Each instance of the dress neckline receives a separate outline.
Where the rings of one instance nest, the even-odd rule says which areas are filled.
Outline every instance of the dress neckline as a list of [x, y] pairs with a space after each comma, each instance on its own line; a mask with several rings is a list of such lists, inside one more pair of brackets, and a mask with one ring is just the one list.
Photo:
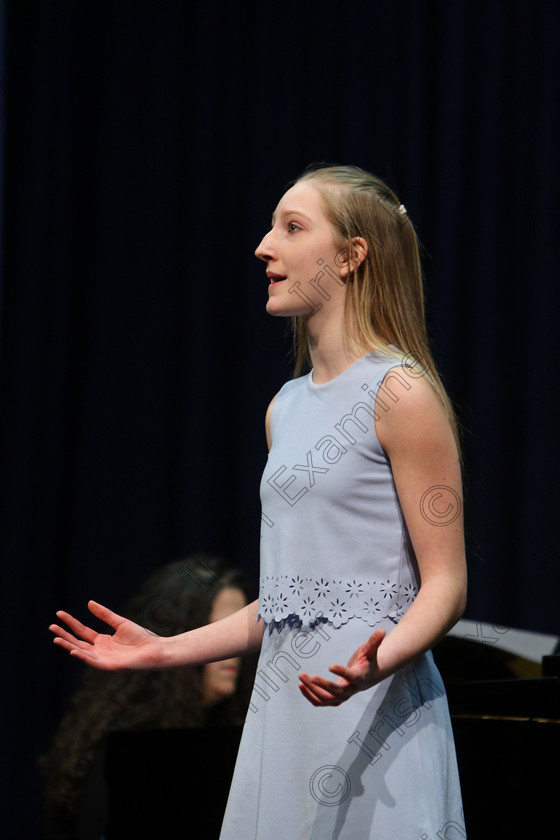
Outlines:
[[[307, 375], [308, 386], [313, 390], [318, 391], [339, 382], [343, 378], [354, 368], [365, 360], [374, 357], [380, 359], [392, 357], [392, 353], [380, 349], [376, 349], [357, 359], [353, 362], [339, 374], [331, 379], [324, 383], [314, 383], [313, 378], [314, 368]], [[389, 345], [390, 348], [398, 353], [400, 353], [394, 345]], [[399, 356], [395, 356], [396, 364], [399, 362]]]
[[340, 380], [349, 371], [366, 358], [374, 354], [375, 350], [373, 353], [370, 353], [357, 359], [348, 366], [336, 376], [324, 383], [315, 383], [313, 380], [313, 375], [314, 369], [311, 370], [308, 375], [308, 381], [310, 386], [314, 389], [322, 389]]

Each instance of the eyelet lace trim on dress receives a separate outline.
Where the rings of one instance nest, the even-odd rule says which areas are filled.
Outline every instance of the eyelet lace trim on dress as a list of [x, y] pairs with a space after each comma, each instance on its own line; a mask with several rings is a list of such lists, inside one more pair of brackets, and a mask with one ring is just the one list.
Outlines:
[[281, 575], [262, 577], [260, 587], [259, 616], [271, 630], [289, 627], [313, 626], [326, 621], [337, 629], [353, 618], [361, 619], [371, 627], [387, 618], [397, 623], [417, 595], [417, 586], [412, 582], [402, 585], [389, 580], [347, 580]]

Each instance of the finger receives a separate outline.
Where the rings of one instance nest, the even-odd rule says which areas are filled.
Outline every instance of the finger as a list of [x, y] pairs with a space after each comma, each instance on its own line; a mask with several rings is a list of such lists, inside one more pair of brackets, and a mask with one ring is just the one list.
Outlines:
[[98, 634], [93, 630], [80, 622], [71, 615], [63, 611], [57, 611], [56, 615], [60, 619], [68, 626], [74, 635], [92, 644], [97, 636]]
[[333, 665], [329, 667], [329, 671], [334, 674], [345, 680], [348, 684], [352, 684], [355, 681], [356, 677], [355, 673], [350, 669], [348, 667], [340, 665]]
[[55, 637], [53, 640], [54, 644], [66, 650], [71, 653], [78, 648], [75, 642], [71, 642], [59, 637]]
[[73, 636], [73, 635], [57, 625], [51, 625], [49, 628], [56, 638], [52, 641], [64, 641], [69, 649], [73, 647], [83, 647], [85, 650], [91, 647], [90, 643], [80, 640]]
[[92, 600], [88, 601], [88, 608], [95, 616], [115, 629], [126, 620], [124, 617], [112, 611], [100, 604]]
[[311, 690], [309, 686], [303, 683], [300, 683], [299, 688], [301, 692], [314, 706], [321, 707], [338, 705], [339, 701], [329, 696], [324, 697], [320, 695], [315, 691]]
[[80, 660], [87, 665], [94, 667], [98, 670], [111, 671], [116, 670], [114, 666], [110, 665], [92, 653], [89, 653], [81, 649], [74, 648], [70, 651], [70, 655]]
[[306, 674], [301, 674], [300, 679], [308, 684], [311, 684], [320, 688], [324, 690], [337, 692], [341, 686], [339, 684], [332, 681], [324, 678], [318, 675], [310, 676]]
[[385, 636], [385, 630], [379, 629], [373, 633], [365, 644], [365, 653], [369, 660], [379, 647]]
[[332, 694], [336, 694], [338, 689], [337, 685], [333, 682], [325, 679], [317, 675], [311, 677], [306, 674], [300, 674], [300, 681], [304, 684], [311, 690], [315, 692], [326, 692]]
[[320, 701], [329, 702], [338, 701], [344, 691], [344, 687], [331, 682], [317, 676], [311, 678], [304, 674], [300, 675], [300, 682]]
[[304, 697], [316, 707], [323, 705], [314, 695], [313, 693], [308, 690], [306, 686], [301, 683], [300, 682], [299, 687], [300, 691]]
[[301, 692], [313, 705], [318, 707], [337, 706], [341, 704], [347, 698], [342, 696], [338, 697], [333, 697], [326, 692], [323, 692], [302, 682], [299, 686]]
[[69, 640], [55, 636], [53, 640], [56, 645], [63, 648], [69, 652], [71, 656], [76, 658], [89, 665], [101, 670], [116, 670], [115, 665], [99, 655], [93, 647], [87, 643], [73, 639]]

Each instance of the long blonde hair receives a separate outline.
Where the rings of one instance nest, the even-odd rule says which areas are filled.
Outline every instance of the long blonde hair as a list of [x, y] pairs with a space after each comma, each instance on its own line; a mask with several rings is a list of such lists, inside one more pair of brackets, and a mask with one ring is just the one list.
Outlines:
[[[367, 353], [378, 349], [393, 354], [395, 346], [405, 356], [406, 364], [427, 375], [443, 403], [459, 449], [458, 426], [453, 408], [436, 368], [428, 342], [425, 318], [422, 274], [417, 234], [406, 210], [394, 193], [381, 179], [355, 166], [325, 166], [306, 170], [294, 183], [309, 182], [321, 193], [326, 214], [340, 238], [340, 245], [347, 259], [360, 248], [352, 241], [361, 236], [367, 243], [367, 255], [346, 280], [347, 289], [345, 316], [347, 332]], [[300, 376], [304, 368], [310, 364], [308, 337], [303, 319], [292, 318], [295, 362], [294, 377]]]

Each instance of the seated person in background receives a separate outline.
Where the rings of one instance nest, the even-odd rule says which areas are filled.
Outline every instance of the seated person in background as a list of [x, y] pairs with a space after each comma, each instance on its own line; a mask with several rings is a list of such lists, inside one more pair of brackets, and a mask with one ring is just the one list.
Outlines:
[[[193, 666], [167, 671], [133, 671], [107, 672], [88, 669], [55, 736], [50, 750], [39, 758], [38, 763], [44, 778], [47, 836], [56, 840], [98, 840], [103, 834], [107, 813], [107, 793], [103, 780], [104, 740], [108, 731], [131, 729], [165, 729], [243, 724], [248, 705], [254, 670], [247, 659], [232, 659], [199, 666]], [[158, 634], [169, 636], [199, 627], [224, 617], [245, 606], [250, 598], [249, 585], [244, 574], [219, 557], [198, 555], [169, 563], [152, 574], [129, 601], [122, 614]]]

